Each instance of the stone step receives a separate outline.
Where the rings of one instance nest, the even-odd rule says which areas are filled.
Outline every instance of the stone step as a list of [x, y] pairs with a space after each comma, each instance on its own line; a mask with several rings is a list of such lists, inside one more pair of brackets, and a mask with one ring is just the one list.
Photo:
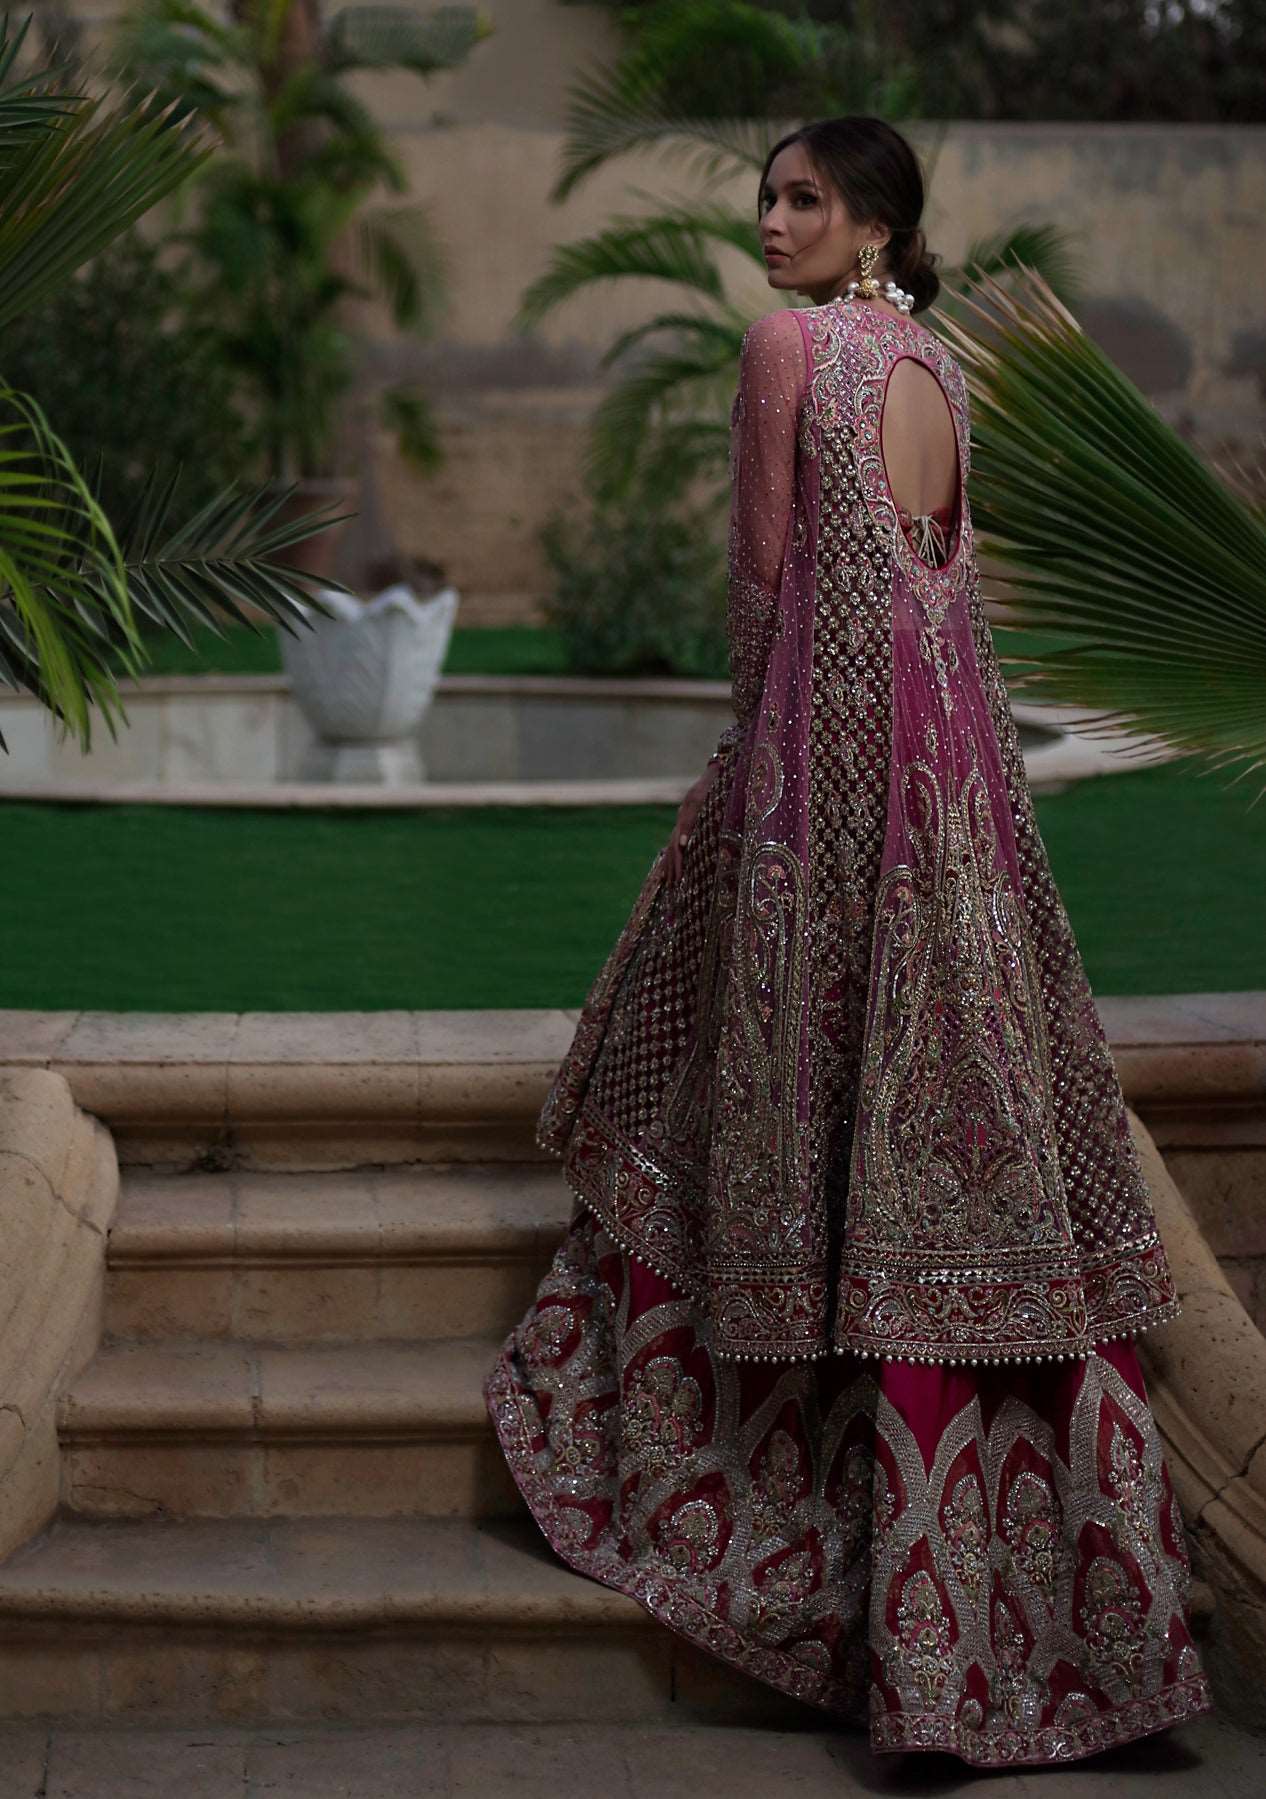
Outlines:
[[[65, 1076], [79, 1105], [108, 1125], [124, 1164], [191, 1169], [214, 1157], [217, 1166], [339, 1168], [425, 1161], [540, 1160], [533, 1131], [552, 1080], [575, 1035], [579, 1009], [513, 1008], [381, 1012], [172, 1014], [4, 1011], [0, 1066], [43, 1066]], [[1266, 992], [1256, 991], [1096, 997], [1125, 1097], [1161, 1146], [1224, 1146], [1266, 1143]]]
[[341, 1168], [437, 1161], [549, 1161], [534, 1141], [534, 1128], [551, 1080], [574, 1035], [578, 1011], [515, 1008], [425, 1011], [152, 1014], [6, 1012], [0, 1063], [48, 1066], [67, 1078], [77, 1103], [109, 1126], [123, 1164], [190, 1170], [206, 1164], [282, 1168]]
[[[822, 1728], [797, 1732], [714, 1725], [417, 1725], [292, 1727], [282, 1732], [229, 1725], [116, 1729], [28, 1725], [0, 1726], [0, 1765], [10, 1771], [4, 1799], [128, 1799], [182, 1793], [204, 1799], [553, 1799], [560, 1795], [598, 1791], [619, 1799], [858, 1799], [883, 1791], [969, 1793], [981, 1775], [939, 1754], [880, 1763], [863, 1730], [840, 1728], [824, 1717]], [[1057, 1799], [1139, 1799], [1157, 1779], [1213, 1799], [1257, 1799], [1266, 1776], [1266, 1741], [1213, 1715], [1064, 1768], [988, 1770], [988, 1799], [1032, 1799], [1053, 1781]]]
[[696, 1650], [628, 1598], [561, 1566], [530, 1521], [471, 1522], [368, 1518], [90, 1521], [64, 1514], [0, 1565], [0, 1720], [165, 1724], [415, 1720], [421, 1722], [628, 1722], [690, 1717], [803, 1724], [822, 1716]]
[[61, 1396], [58, 1416], [64, 1503], [76, 1513], [93, 1517], [367, 1516], [487, 1517], [518, 1513], [522, 1503], [491, 1432], [481, 1385], [496, 1356], [496, 1339], [292, 1347], [216, 1341], [108, 1345], [74, 1377]]
[[189, 1337], [293, 1343], [368, 1340], [414, 1340], [506, 1332], [522, 1316], [562, 1234], [572, 1203], [560, 1167], [551, 1163], [456, 1164], [314, 1173], [127, 1174], [107, 1247], [106, 1338], [132, 1341]]

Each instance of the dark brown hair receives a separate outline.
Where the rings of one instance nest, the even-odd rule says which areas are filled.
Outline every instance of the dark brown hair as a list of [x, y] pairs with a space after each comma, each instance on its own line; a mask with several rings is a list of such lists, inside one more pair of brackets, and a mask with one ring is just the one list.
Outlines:
[[941, 286], [934, 266], [940, 258], [929, 251], [919, 222], [924, 208], [924, 180], [919, 160], [906, 138], [886, 121], [875, 117], [851, 115], [809, 123], [786, 135], [771, 147], [762, 170], [757, 198], [758, 219], [770, 166], [779, 152], [793, 143], [802, 142], [816, 170], [836, 188], [853, 217], [860, 221], [878, 220], [892, 232], [883, 256], [893, 281], [914, 294], [913, 312], [921, 311], [933, 303]]

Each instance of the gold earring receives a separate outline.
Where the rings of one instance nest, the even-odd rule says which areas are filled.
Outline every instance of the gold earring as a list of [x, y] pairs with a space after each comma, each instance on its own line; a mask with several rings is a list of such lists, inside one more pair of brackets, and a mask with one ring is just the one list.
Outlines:
[[876, 297], [879, 291], [878, 283], [873, 274], [874, 266], [879, 256], [879, 247], [870, 243], [861, 245], [858, 254], [858, 260], [861, 276], [858, 291], [861, 297], [868, 299]]

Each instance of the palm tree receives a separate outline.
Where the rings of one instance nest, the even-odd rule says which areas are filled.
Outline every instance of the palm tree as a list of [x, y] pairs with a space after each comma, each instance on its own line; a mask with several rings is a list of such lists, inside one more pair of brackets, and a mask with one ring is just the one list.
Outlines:
[[[145, 655], [139, 620], [144, 617], [189, 639], [193, 626], [248, 619], [248, 606], [290, 628], [312, 602], [275, 556], [331, 521], [323, 512], [277, 524], [275, 514], [288, 496], [229, 489], [184, 519], [179, 516], [176, 473], [155, 470], [128, 519], [113, 525], [39, 404], [0, 380], [0, 684], [36, 695], [87, 749], [95, 711], [113, 733], [124, 713], [117, 680], [140, 671]], [[179, 185], [212, 153], [190, 120], [140, 87], [127, 90], [112, 104], [66, 89], [55, 71], [18, 76], [16, 68], [30, 18], [13, 34], [7, 13], [0, 21], [0, 329], [39, 302]]]
[[[753, 206], [741, 210], [712, 191], [724, 183], [745, 179], [753, 193], [772, 133], [764, 102], [785, 87], [816, 83], [818, 114], [863, 110], [891, 112], [915, 88], [903, 70], [862, 60], [870, 86], [864, 91], [823, 80], [823, 69], [854, 70], [859, 58], [847, 56], [853, 34], [844, 28], [786, 19], [731, 0], [689, 1], [684, 6], [655, 9], [654, 22], [610, 68], [601, 66], [570, 89], [566, 140], [553, 198], [561, 202], [598, 169], [629, 152], [656, 152], [686, 163], [703, 182], [703, 193], [668, 205], [652, 200], [643, 214], [616, 217], [600, 233], [557, 248], [546, 271], [524, 292], [514, 325], [526, 333], [567, 299], [596, 284], [637, 279], [671, 283], [681, 291], [684, 303], [620, 335], [603, 354], [601, 367], [628, 367], [595, 411], [586, 472], [600, 496], [627, 496], [653, 471], [659, 482], [676, 486], [698, 473], [720, 480], [727, 450], [726, 416], [744, 332], [768, 290]], [[974, 244], [961, 268], [945, 273], [947, 289], [972, 273], [999, 273], [1023, 263], [1041, 268], [1065, 298], [1077, 292], [1077, 266], [1067, 237], [1050, 226], [1022, 225]], [[675, 97], [683, 64], [696, 70], [710, 59], [723, 67], [715, 113], [682, 109]], [[759, 272], [751, 305], [731, 299], [720, 258], [738, 253], [741, 273]], [[939, 135], [927, 160], [935, 164]], [[749, 116], [733, 116], [745, 102]]]
[[426, 395], [414, 382], [384, 382], [366, 372], [344, 315], [348, 299], [382, 299], [397, 329], [423, 334], [437, 318], [446, 283], [446, 262], [425, 207], [379, 197], [404, 194], [409, 181], [382, 128], [348, 78], [364, 71], [405, 70], [421, 79], [459, 65], [492, 28], [473, 6], [441, 6], [427, 15], [404, 5], [349, 5], [326, 14], [320, 0], [232, 0], [227, 23], [192, 0], [140, 0], [124, 16], [114, 49], [117, 69], [150, 82], [161, 95], [198, 112], [224, 146], [198, 183], [196, 220], [182, 237], [201, 273], [202, 314], [250, 396], [262, 457], [279, 480], [331, 476], [342, 423], [339, 408], [355, 382], [360, 403], [374, 404], [407, 461], [424, 473], [442, 460], [437, 428]]
[[1038, 629], [1047, 643], [1040, 653], [999, 655], [1014, 686], [1039, 703], [1106, 709], [1083, 727], [1089, 735], [1127, 727], [1162, 738], [1177, 753], [1216, 768], [1242, 763], [1238, 780], [1266, 763], [1266, 513], [1210, 468], [1083, 330], [1040, 274], [1027, 268], [1008, 288], [983, 275], [967, 283], [957, 315], [940, 326], [967, 373], [973, 404], [972, 508], [983, 551], [996, 561], [1007, 582], [1009, 624]]

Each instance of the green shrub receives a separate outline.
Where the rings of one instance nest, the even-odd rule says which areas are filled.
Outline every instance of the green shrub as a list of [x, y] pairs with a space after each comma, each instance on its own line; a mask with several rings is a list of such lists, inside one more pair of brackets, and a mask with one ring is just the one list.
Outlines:
[[181, 516], [188, 516], [244, 474], [245, 426], [234, 405], [234, 377], [190, 320], [182, 274], [164, 265], [160, 249], [133, 229], [110, 245], [48, 299], [7, 324], [0, 349], [0, 373], [14, 387], [35, 396], [85, 475], [95, 475], [98, 450], [102, 457], [99, 497], [112, 522], [126, 517], [152, 469], [181, 470], [177, 489]]
[[540, 539], [555, 577], [555, 587], [542, 604], [545, 622], [560, 634], [570, 672], [597, 675], [670, 675], [723, 679], [727, 672], [725, 609], [725, 558], [713, 525], [706, 514], [659, 505], [642, 493], [623, 501], [596, 501], [587, 516], [579, 520], [555, 512], [541, 529]]

